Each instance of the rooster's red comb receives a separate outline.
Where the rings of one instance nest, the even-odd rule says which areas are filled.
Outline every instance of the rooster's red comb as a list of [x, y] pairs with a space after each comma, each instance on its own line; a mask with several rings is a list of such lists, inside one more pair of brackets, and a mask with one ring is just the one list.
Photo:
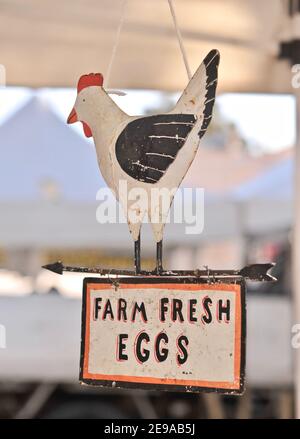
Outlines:
[[83, 75], [81, 76], [78, 82], [77, 89], [77, 91], [78, 93], [85, 88], [91, 86], [102, 86], [103, 84], [103, 77], [101, 73], [89, 73], [91, 74]]

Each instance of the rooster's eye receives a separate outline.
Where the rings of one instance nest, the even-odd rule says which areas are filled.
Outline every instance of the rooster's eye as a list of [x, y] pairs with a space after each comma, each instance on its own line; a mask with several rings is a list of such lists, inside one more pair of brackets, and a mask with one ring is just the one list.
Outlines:
[[83, 102], [85, 102], [85, 99], [83, 99]]

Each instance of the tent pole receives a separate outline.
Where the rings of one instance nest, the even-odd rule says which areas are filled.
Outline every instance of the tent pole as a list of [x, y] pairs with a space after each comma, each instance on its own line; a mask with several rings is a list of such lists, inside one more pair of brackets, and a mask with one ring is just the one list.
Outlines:
[[[295, 190], [294, 199], [294, 229], [292, 246], [293, 274], [293, 295], [294, 307], [293, 305], [294, 312], [293, 319], [294, 323], [300, 323], [300, 88], [295, 88], [296, 112], [296, 134], [295, 157], [295, 170], [294, 185], [295, 183], [294, 192]], [[294, 350], [294, 371], [295, 393], [295, 417], [300, 420], [300, 348]]]

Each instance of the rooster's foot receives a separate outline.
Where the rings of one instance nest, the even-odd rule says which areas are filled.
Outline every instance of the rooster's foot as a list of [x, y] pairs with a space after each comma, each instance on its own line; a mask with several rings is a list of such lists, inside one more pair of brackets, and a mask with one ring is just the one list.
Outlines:
[[138, 240], [134, 241], [134, 261], [136, 274], [139, 274], [141, 271], [141, 241], [140, 236], [139, 234]]
[[162, 240], [158, 242], [157, 241], [156, 256], [156, 270], [157, 274], [161, 274], [163, 270], [162, 263]]

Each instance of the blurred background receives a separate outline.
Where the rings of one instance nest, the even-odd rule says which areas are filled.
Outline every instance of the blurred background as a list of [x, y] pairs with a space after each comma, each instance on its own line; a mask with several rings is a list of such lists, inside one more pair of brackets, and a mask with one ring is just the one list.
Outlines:
[[[132, 242], [126, 224], [100, 224], [96, 222], [97, 192], [105, 184], [99, 172], [93, 143], [84, 137], [81, 126], [67, 126], [66, 120], [76, 97], [75, 85], [81, 74], [96, 71], [107, 72], [121, 19], [124, 23], [106, 88], [126, 91], [126, 96], [112, 96], [121, 108], [130, 115], [158, 113], [169, 110], [187, 83], [187, 79], [167, 0], [50, 0], [0, 0], [0, 62], [6, 70], [6, 84], [0, 88], [0, 322], [6, 330], [6, 348], [0, 348], [0, 418], [132, 418], [291, 418], [297, 416], [297, 350], [292, 348], [292, 325], [298, 321], [297, 279], [292, 283], [291, 254], [297, 259], [297, 213], [295, 187], [296, 172], [297, 114], [299, 120], [300, 73], [300, 1], [266, 0], [173, 0], [191, 70], [195, 70], [209, 50], [216, 47], [221, 53], [217, 99], [212, 122], [200, 145], [196, 158], [181, 187], [205, 189], [204, 232], [196, 236], [185, 234], [184, 225], [172, 223], [166, 226], [164, 247], [165, 267], [176, 269], [213, 268], [238, 269], [249, 263], [276, 261], [273, 273], [279, 279], [275, 284], [249, 283], [247, 298], [247, 359], [246, 392], [241, 397], [95, 389], [83, 387], [78, 384], [82, 275], [68, 273], [60, 276], [41, 269], [43, 264], [61, 260], [67, 265], [76, 265], [124, 268], [132, 268]], [[149, 227], [144, 227], [142, 244], [143, 269], [154, 268], [154, 243]]]

